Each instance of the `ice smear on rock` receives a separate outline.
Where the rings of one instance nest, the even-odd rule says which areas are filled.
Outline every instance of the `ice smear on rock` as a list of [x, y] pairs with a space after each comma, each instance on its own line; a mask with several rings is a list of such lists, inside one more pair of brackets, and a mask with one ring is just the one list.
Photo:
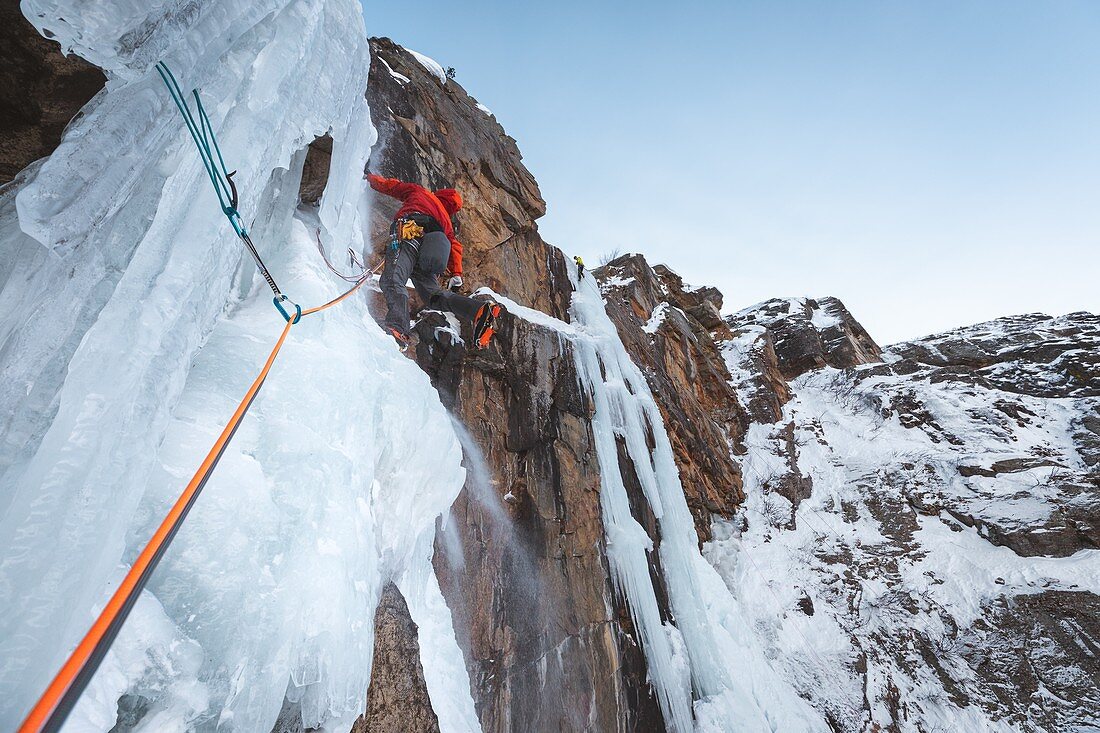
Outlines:
[[[222, 217], [183, 123], [151, 66], [163, 58], [186, 89], [199, 86], [242, 195], [242, 212], [282, 288], [306, 305], [327, 301], [343, 286], [326, 272], [304, 223], [291, 218], [306, 144], [327, 131], [335, 140], [331, 171], [319, 214], [323, 237], [362, 249], [362, 169], [375, 135], [364, 98], [370, 59], [360, 6], [352, 0], [211, 1], [184, 12], [139, 2], [111, 3], [89, 13], [85, 2], [24, 3], [27, 17], [106, 70], [111, 82], [85, 109], [51, 157], [4, 192], [0, 205], [1, 294], [12, 315], [0, 328], [0, 372], [13, 388], [0, 397], [0, 728], [14, 729], [47, 683], [190, 476], [265, 359], [282, 325], [268, 291]], [[374, 607], [385, 579], [398, 576], [423, 622], [442, 636], [451, 622], [431, 600], [434, 577], [401, 575], [454, 497], [464, 478], [458, 441], [427, 377], [399, 354], [370, 319], [360, 298], [298, 324], [257, 400], [71, 720], [68, 731], [107, 730], [114, 724], [121, 694], [145, 711], [145, 730], [225, 729], [269, 732], [285, 695], [301, 707], [304, 725], [347, 729], [362, 709], [370, 671]], [[472, 703], [457, 699], [448, 726], [465, 731]]]
[[409, 78], [393, 70], [387, 62], [378, 56], [378, 59], [386, 69], [390, 76], [396, 80], [399, 84], [404, 85], [412, 82]]

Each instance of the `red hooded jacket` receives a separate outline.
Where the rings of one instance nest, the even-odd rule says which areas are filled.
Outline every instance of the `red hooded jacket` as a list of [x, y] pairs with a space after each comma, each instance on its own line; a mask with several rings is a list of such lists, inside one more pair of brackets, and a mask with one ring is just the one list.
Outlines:
[[451, 246], [448, 269], [452, 275], [462, 275], [462, 257], [463, 247], [455, 235], [450, 217], [462, 207], [462, 198], [455, 189], [441, 189], [433, 192], [421, 186], [375, 175], [368, 174], [367, 179], [374, 190], [400, 200], [402, 205], [395, 215], [395, 220], [414, 212], [429, 215], [437, 221], [450, 242]]

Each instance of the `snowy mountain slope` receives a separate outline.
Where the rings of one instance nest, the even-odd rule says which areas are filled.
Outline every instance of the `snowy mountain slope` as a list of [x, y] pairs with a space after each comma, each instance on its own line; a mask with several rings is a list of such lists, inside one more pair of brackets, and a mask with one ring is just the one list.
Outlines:
[[[835, 730], [945, 731], [964, 730], [1093, 731], [1100, 711], [1095, 695], [1097, 582], [1100, 578], [1097, 448], [1097, 316], [1084, 314], [1006, 318], [882, 350], [836, 298], [771, 300], [716, 321], [723, 299], [714, 289], [688, 287], [666, 266], [649, 267], [639, 255], [626, 255], [595, 271], [619, 330], [669, 413], [694, 399], [703, 407], [692, 423], [715, 419], [743, 476], [746, 504], [734, 514], [712, 513], [713, 525], [699, 532], [705, 555], [722, 576], [768, 656]], [[746, 426], [718, 417], [733, 414], [730, 403], [744, 406], [752, 420]], [[697, 448], [717, 453], [723, 444], [715, 439], [696, 441]], [[735, 394], [727, 397], [713, 379], [722, 373]]]
[[[748, 500], [741, 516], [718, 526], [706, 552], [737, 596], [747, 602], [752, 620], [796, 684], [839, 730], [978, 730], [1087, 731], [1100, 724], [1097, 609], [1100, 605], [1100, 479], [1096, 458], [1100, 393], [1094, 386], [1100, 319], [1086, 313], [1054, 319], [1043, 316], [1006, 318], [886, 349], [883, 364], [811, 370], [790, 381], [791, 398], [778, 421], [751, 426], [744, 462]], [[761, 389], [753, 364], [765, 343], [757, 311], [731, 316], [734, 331], [753, 323], [724, 349], [746, 403]], [[811, 487], [799, 496], [779, 490], [793, 473]]]

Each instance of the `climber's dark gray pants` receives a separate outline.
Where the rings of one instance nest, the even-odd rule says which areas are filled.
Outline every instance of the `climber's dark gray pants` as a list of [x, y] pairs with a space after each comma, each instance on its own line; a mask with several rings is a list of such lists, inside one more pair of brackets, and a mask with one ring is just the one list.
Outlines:
[[430, 232], [422, 237], [418, 247], [415, 240], [402, 242], [398, 252], [389, 251], [380, 283], [387, 305], [386, 327], [395, 329], [404, 335], [409, 333], [410, 318], [406, 282], [411, 279], [419, 296], [427, 308], [452, 312], [460, 318], [472, 321], [483, 302], [444, 289], [439, 285], [438, 278], [446, 269], [450, 252], [450, 242], [442, 232]]

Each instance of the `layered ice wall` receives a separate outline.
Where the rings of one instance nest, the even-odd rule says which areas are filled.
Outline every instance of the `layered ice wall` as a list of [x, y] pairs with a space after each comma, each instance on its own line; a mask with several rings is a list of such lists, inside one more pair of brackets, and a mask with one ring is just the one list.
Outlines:
[[[57, 151], [0, 194], [0, 292], [7, 314], [0, 329], [0, 728], [14, 729], [88, 625], [209, 447], [258, 370], [283, 323], [224, 219], [180, 117], [152, 66], [165, 60], [185, 87], [199, 87], [242, 196], [242, 213], [282, 289], [307, 306], [329, 300], [341, 287], [315, 255], [313, 222], [292, 217], [306, 144], [327, 131], [334, 137], [332, 168], [318, 218], [321, 238], [361, 248], [362, 171], [374, 137], [364, 96], [370, 59], [360, 7], [356, 0], [232, 0], [200, 3], [26, 1], [23, 10], [41, 32], [104, 68], [110, 82], [70, 127]], [[361, 710], [369, 679], [374, 607], [385, 579], [398, 579], [419, 621], [444, 639], [451, 623], [433, 575], [426, 570], [435, 518], [451, 504], [464, 479], [454, 431], [426, 376], [396, 352], [356, 298], [296, 325], [263, 390], [67, 727], [72, 730], [109, 730], [122, 704], [145, 730], [270, 730], [285, 695], [300, 706], [305, 726], [347, 726]], [[443, 730], [469, 730], [473, 709], [468, 690], [429, 674], [429, 691], [449, 700], [439, 719]], [[458, 650], [453, 641], [433, 650], [437, 664], [454, 669]]]

